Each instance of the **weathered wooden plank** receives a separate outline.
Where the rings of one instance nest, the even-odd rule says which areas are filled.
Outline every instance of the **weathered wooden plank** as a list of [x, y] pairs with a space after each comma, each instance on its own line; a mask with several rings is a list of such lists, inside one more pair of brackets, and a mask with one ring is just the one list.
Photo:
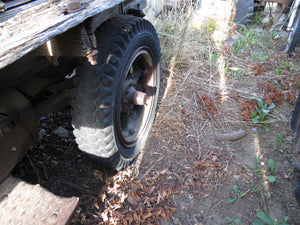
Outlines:
[[112, 1], [108, 0], [87, 0], [81, 1], [84, 9], [78, 12], [68, 14], [64, 13], [67, 11], [68, 0], [63, 0], [61, 1], [55, 0], [50, 1], [37, 5], [35, 0], [35, 6], [20, 12], [12, 18], [0, 24], [0, 69], [23, 56], [52, 38], [79, 24], [88, 18], [117, 6], [126, 0], [116, 0]]

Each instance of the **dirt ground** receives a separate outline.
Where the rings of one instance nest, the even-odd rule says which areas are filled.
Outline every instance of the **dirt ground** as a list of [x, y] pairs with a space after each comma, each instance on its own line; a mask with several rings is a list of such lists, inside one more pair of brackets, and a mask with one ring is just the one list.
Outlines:
[[[72, 134], [69, 108], [41, 120], [41, 138], [15, 170], [13, 174], [32, 183], [38, 183], [59, 195], [80, 197], [79, 207], [75, 214], [72, 224], [198, 224], [216, 225], [221, 224], [253, 224], [259, 212], [270, 215], [275, 224], [300, 224], [300, 209], [293, 195], [295, 177], [293, 165], [292, 136], [290, 121], [295, 101], [294, 97], [299, 94], [298, 77], [300, 73], [299, 48], [293, 57], [287, 57], [282, 51], [286, 42], [286, 34], [279, 30], [272, 34], [261, 26], [252, 26], [247, 33], [231, 26], [224, 45], [213, 44], [209, 42], [201, 43], [201, 48], [195, 47], [199, 41], [196, 31], [188, 43], [180, 41], [192, 36], [186, 36], [184, 27], [178, 31], [180, 35], [166, 34], [166, 28], [154, 22], [157, 27], [161, 41], [163, 63], [161, 96], [156, 119], [152, 132], [136, 164], [126, 170], [116, 173], [100, 167], [79, 151]], [[264, 121], [260, 118], [257, 124], [253, 119], [257, 114], [257, 101], [252, 98], [262, 99], [268, 107], [273, 103], [276, 107], [268, 112]], [[171, 64], [167, 62], [169, 58], [164, 55], [167, 41], [175, 40], [174, 44], [180, 50]], [[52, 132], [59, 127], [63, 127], [66, 131], [65, 137], [59, 137]], [[187, 44], [199, 52], [190, 52], [186, 58]], [[246, 39], [251, 32], [257, 35], [251, 39]], [[263, 42], [262, 36], [270, 37], [268, 42]], [[236, 47], [239, 42], [243, 44], [241, 48]], [[200, 52], [205, 46], [209, 50]]]

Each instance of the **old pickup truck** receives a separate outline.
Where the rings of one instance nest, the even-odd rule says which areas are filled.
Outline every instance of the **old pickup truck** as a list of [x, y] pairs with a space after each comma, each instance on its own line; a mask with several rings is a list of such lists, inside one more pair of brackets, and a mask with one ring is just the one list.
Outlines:
[[78, 202], [78, 198], [64, 198], [54, 195], [38, 185], [31, 185], [10, 176], [12, 169], [25, 154], [29, 146], [33, 144], [37, 138], [39, 130], [39, 118], [70, 105], [72, 109], [72, 124], [78, 147], [100, 163], [115, 170], [121, 170], [133, 162], [142, 148], [153, 124], [158, 97], [160, 78], [160, 52], [159, 41], [155, 30], [151, 23], [144, 19], [143, 9], [147, 2], [142, 0], [5, 0], [0, 2], [0, 184], [0, 224], [67, 224]]

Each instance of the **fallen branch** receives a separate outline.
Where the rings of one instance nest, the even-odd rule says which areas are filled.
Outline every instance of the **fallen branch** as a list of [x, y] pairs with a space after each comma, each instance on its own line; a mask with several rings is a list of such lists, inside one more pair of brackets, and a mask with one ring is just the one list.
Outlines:
[[221, 141], [234, 141], [242, 138], [247, 134], [245, 130], [241, 130], [237, 131], [231, 133], [217, 134], [216, 133], [215, 139]]
[[73, 183], [66, 181], [62, 181], [64, 184], [68, 186], [78, 190], [81, 191], [91, 194], [95, 194], [94, 192], [87, 188], [83, 187], [80, 186], [74, 183]]

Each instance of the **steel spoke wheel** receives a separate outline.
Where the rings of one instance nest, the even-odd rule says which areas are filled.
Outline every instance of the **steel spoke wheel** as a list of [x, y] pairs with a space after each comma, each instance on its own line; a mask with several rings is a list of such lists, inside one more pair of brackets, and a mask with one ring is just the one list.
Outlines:
[[149, 49], [140, 48], [135, 52], [127, 70], [118, 93], [117, 104], [116, 122], [118, 135], [119, 135], [121, 144], [126, 147], [132, 147], [143, 133], [149, 121], [154, 104], [154, 96], [151, 92], [155, 93], [156, 83], [156, 74], [154, 60]]

